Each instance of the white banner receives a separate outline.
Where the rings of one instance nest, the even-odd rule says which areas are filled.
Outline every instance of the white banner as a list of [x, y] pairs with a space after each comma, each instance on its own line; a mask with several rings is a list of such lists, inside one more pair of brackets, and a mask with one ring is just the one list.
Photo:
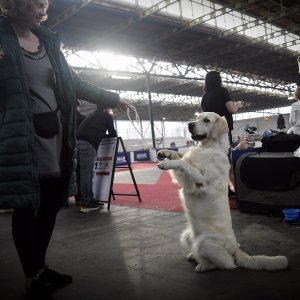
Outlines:
[[116, 152], [117, 142], [117, 137], [113, 138], [108, 138], [102, 139], [98, 147], [96, 160], [94, 162], [93, 187], [94, 199], [98, 201], [109, 202], [111, 185], [112, 183], [112, 177], [113, 171]]

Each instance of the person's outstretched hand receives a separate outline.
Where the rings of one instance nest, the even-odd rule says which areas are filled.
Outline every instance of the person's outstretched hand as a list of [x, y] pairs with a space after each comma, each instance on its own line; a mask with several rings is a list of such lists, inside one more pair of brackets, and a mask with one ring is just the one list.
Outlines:
[[120, 112], [126, 112], [128, 108], [131, 109], [131, 105], [125, 100], [126, 99], [120, 98], [119, 102], [116, 107]]

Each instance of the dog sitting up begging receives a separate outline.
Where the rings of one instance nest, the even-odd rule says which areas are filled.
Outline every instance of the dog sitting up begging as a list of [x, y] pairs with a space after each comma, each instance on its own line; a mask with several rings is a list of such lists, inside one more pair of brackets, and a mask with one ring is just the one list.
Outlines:
[[196, 262], [195, 272], [201, 272], [217, 268], [222, 269], [231, 269], [239, 267], [255, 270], [266, 270], [273, 271], [287, 268], [289, 262], [285, 256], [267, 256], [261, 255], [251, 256], [241, 250], [232, 227], [231, 215], [228, 198], [229, 165], [228, 152], [229, 148], [228, 127], [226, 120], [214, 112], [206, 112], [199, 114], [196, 120], [188, 124], [188, 128], [194, 141], [199, 142], [197, 147], [191, 147], [189, 151], [183, 155], [179, 155], [178, 152], [165, 149], [158, 152], [158, 157], [166, 159], [157, 164], [161, 170], [169, 170], [174, 181], [181, 185], [180, 197], [187, 221], [187, 226], [180, 239], [181, 243], [188, 252], [187, 259]]

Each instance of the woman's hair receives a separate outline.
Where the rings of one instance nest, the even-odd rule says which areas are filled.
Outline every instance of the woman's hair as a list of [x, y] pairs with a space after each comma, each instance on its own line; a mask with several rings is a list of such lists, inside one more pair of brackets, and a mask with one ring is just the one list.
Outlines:
[[297, 86], [294, 92], [294, 97], [296, 100], [300, 100], [300, 86]]
[[[16, 18], [19, 16], [29, 14], [33, 11], [34, 1], [35, 0], [0, 0], [0, 8], [2, 15], [6, 16], [10, 18]], [[42, 20], [44, 21], [48, 18], [45, 16], [46, 17]]]
[[33, 3], [31, 0], [0, 0], [0, 7], [2, 11], [3, 15], [7, 16], [8, 17], [16, 17], [20, 15], [26, 14], [32, 11]]
[[219, 72], [215, 71], [211, 71], [207, 73], [205, 79], [205, 84], [204, 89], [207, 90], [219, 87], [221, 87], [222, 83], [221, 77]]

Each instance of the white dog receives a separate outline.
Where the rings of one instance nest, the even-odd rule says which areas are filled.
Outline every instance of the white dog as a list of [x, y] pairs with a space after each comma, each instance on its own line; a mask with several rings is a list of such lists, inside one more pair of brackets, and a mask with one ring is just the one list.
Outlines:
[[187, 124], [193, 140], [200, 142], [198, 147], [193, 147], [190, 151], [183, 155], [171, 150], [162, 150], [158, 152], [158, 157], [166, 159], [158, 164], [159, 169], [170, 170], [174, 181], [182, 186], [180, 196], [188, 224], [186, 229], [181, 236], [181, 243], [189, 251], [188, 260], [195, 260], [197, 264], [195, 271], [200, 272], [217, 268], [224, 269], [232, 269], [238, 267], [256, 270], [277, 270], [287, 268], [288, 264], [287, 258], [283, 256], [270, 257], [266, 256], [251, 256], [240, 250], [232, 226], [231, 216], [228, 198], [229, 166], [228, 151], [229, 147], [227, 122], [217, 114], [210, 112], [200, 113], [196, 121]]

